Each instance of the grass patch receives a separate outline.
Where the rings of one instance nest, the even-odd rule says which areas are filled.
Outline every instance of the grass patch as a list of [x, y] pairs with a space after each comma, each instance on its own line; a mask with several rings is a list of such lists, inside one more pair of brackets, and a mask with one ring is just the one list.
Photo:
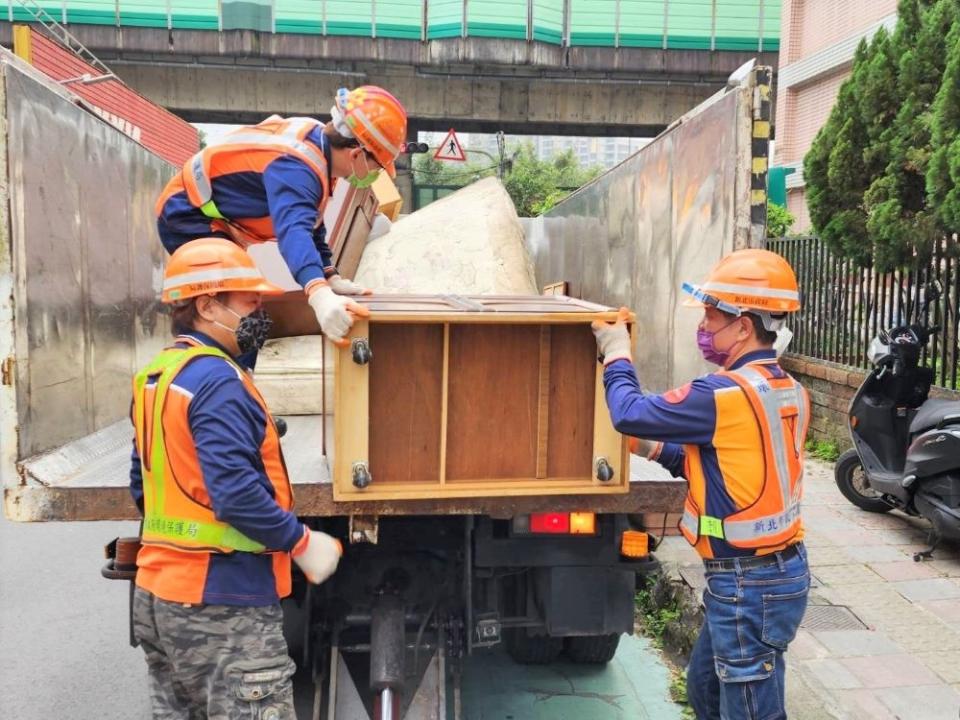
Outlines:
[[840, 454], [840, 447], [838, 442], [834, 440], [829, 440], [823, 441], [821, 440], [809, 439], [806, 445], [806, 451], [812, 456], [818, 459], [828, 462], [832, 462], [836, 461]]
[[[683, 619], [683, 610], [677, 596], [658, 592], [658, 588], [664, 587], [662, 578], [658, 576], [647, 577], [647, 585], [636, 593], [635, 604], [638, 611], [639, 625], [641, 631], [658, 650], [664, 650], [666, 645], [672, 644], [668, 641], [669, 628], [677, 626]], [[669, 652], [674, 648], [668, 648], [666, 654], [671, 675], [669, 690], [671, 699], [682, 707], [682, 717], [686, 720], [695, 720], [695, 714], [688, 704], [688, 698], [685, 672], [677, 666], [677, 658]]]
[[640, 612], [642, 620], [642, 627], [644, 635], [652, 640], [653, 645], [659, 649], [664, 649], [664, 634], [669, 623], [680, 619], [681, 613], [679, 606], [675, 603], [662, 607], [657, 607], [653, 599], [652, 584], [636, 593], [636, 605]]
[[692, 707], [689, 706], [688, 699], [686, 677], [686, 673], [678, 670], [672, 670], [672, 679], [669, 689], [672, 701], [682, 706], [682, 718], [685, 720], [697, 720]]

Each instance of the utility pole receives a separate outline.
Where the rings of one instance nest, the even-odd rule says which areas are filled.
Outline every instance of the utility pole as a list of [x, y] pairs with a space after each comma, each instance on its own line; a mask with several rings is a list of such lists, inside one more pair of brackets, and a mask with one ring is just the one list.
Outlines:
[[505, 136], [502, 131], [498, 131], [496, 135], [499, 159], [497, 177], [502, 180], [505, 174], [505, 166], [506, 162], [505, 149]]

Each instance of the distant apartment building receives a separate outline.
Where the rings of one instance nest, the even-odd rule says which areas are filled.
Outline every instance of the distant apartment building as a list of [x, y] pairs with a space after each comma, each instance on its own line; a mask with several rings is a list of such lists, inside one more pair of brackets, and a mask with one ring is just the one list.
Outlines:
[[892, 31], [896, 22], [897, 0], [782, 0], [779, 69], [776, 87], [775, 146], [774, 164], [794, 171], [787, 175], [787, 207], [798, 219], [793, 231], [802, 233], [811, 227], [806, 207], [803, 173], [803, 159], [818, 131], [827, 120], [841, 84], [850, 74], [853, 56], [862, 37], [870, 38], [882, 26]]

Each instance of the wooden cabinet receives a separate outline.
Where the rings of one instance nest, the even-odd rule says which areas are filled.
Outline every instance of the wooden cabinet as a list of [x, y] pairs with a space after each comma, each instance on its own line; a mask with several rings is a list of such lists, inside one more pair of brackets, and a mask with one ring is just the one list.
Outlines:
[[589, 322], [596, 319], [614, 320], [615, 311], [563, 296], [483, 297], [383, 295], [360, 299], [372, 312], [369, 320], [357, 321], [351, 333], [352, 347], [334, 350], [328, 343], [325, 358], [335, 363], [332, 436], [325, 439], [337, 501], [550, 494], [621, 493], [628, 491], [628, 451], [626, 441], [612, 426], [603, 396], [602, 371]]
[[342, 275], [347, 278], [354, 278], [356, 273], [379, 207], [379, 203], [373, 189], [360, 189], [349, 186], [344, 194], [340, 211], [334, 226], [329, 232], [326, 239], [332, 253], [332, 261]]

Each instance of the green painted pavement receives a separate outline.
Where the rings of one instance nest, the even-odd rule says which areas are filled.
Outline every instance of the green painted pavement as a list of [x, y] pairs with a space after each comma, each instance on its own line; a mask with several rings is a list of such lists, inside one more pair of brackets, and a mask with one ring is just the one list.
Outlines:
[[681, 707], [671, 701], [669, 696], [670, 674], [659, 654], [646, 638], [629, 636], [622, 639], [614, 660], [604, 668], [561, 662], [546, 666], [520, 666], [511, 661], [501, 649], [478, 652], [465, 664], [462, 697], [465, 720], [681, 720]]

